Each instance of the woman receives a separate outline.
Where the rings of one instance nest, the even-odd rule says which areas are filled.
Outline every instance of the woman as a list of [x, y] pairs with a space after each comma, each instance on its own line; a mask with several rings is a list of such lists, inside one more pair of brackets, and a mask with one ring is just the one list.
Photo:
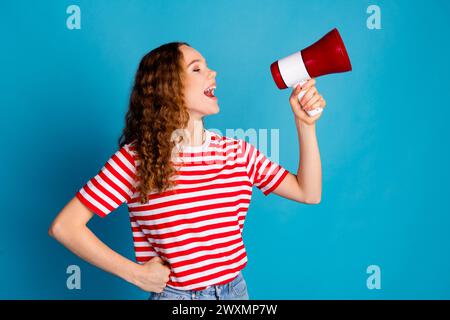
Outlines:
[[[203, 117], [219, 111], [217, 99], [214, 95], [216, 72], [208, 68], [205, 60], [200, 53], [186, 43], [174, 42], [160, 46], [143, 57], [137, 71], [126, 118], [126, 125], [119, 140], [119, 149], [105, 164], [99, 173], [85, 184], [55, 218], [48, 233], [81, 258], [151, 293], [150, 299], [249, 299], [246, 284], [241, 272], [248, 261], [242, 239], [243, 226], [254, 184], [267, 195], [271, 192], [301, 203], [318, 204], [321, 197], [321, 165], [315, 130], [315, 122], [321, 114], [309, 118], [305, 110], [325, 107], [325, 101], [316, 88], [314, 79], [293, 90], [290, 100], [298, 133], [301, 157], [297, 175], [293, 175], [279, 165], [271, 161], [245, 140], [225, 137], [203, 128]], [[109, 248], [90, 231], [87, 224], [94, 214], [104, 217], [124, 202], [128, 204], [137, 264]], [[302, 89], [307, 91], [300, 103], [296, 98]]]

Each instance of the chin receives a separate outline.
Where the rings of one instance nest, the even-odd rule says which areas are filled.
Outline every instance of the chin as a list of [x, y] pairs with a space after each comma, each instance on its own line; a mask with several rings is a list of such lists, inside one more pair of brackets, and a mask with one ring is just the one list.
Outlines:
[[205, 111], [203, 112], [204, 116], [215, 114], [217, 114], [220, 110], [219, 106], [220, 105], [216, 104], [212, 106], [209, 106], [203, 110]]
[[210, 114], [215, 114], [219, 113], [220, 109], [221, 108], [217, 105], [214, 109], [212, 113]]

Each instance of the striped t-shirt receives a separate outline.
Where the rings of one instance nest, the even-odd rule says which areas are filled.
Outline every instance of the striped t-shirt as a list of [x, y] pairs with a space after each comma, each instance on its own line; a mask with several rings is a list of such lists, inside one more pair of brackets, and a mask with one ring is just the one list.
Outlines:
[[177, 174], [171, 178], [176, 181], [177, 185], [161, 193], [149, 192], [148, 202], [142, 205], [137, 190], [136, 167], [140, 162], [134, 144], [125, 144], [107, 161], [98, 174], [88, 181], [76, 194], [79, 200], [97, 215], [104, 217], [123, 203], [127, 204], [131, 223], [136, 261], [143, 264], [155, 256], [160, 256], [171, 269], [170, 279], [167, 285], [183, 290], [202, 290], [211, 285], [225, 284], [234, 279], [247, 263], [247, 257], [242, 236], [244, 223], [252, 194], [252, 185], [257, 186], [266, 196], [274, 190], [289, 172], [271, 160], [245, 140], [226, 137], [205, 129], [206, 137], [205, 142], [200, 146], [184, 146], [175, 152], [172, 161], [176, 166]]

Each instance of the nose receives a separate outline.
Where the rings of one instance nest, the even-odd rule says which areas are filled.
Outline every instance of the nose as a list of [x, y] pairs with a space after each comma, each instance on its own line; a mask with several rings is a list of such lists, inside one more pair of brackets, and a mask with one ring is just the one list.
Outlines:
[[217, 72], [216, 72], [212, 70], [211, 70], [210, 74], [210, 78], [215, 78], [217, 74]]

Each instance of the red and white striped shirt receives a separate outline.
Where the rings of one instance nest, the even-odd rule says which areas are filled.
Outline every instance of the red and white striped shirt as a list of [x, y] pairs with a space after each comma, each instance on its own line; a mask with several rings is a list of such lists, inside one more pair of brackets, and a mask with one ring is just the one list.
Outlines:
[[95, 213], [103, 218], [124, 202], [127, 204], [131, 223], [136, 261], [143, 264], [155, 256], [159, 256], [168, 263], [171, 269], [170, 279], [167, 285], [183, 290], [202, 290], [211, 285], [225, 284], [234, 279], [247, 263], [247, 256], [242, 237], [243, 226], [252, 195], [252, 185], [257, 186], [266, 196], [274, 190], [289, 172], [269, 159], [252, 145], [244, 140], [226, 137], [205, 129], [206, 139], [202, 146], [184, 146], [180, 151], [176, 152], [172, 162], [177, 166], [177, 175], [172, 177], [178, 184], [163, 193], [150, 192], [147, 203], [141, 204], [137, 190], [136, 167], [140, 162], [133, 143], [126, 144], [109, 159], [97, 175], [88, 181], [76, 194], [79, 200]]

